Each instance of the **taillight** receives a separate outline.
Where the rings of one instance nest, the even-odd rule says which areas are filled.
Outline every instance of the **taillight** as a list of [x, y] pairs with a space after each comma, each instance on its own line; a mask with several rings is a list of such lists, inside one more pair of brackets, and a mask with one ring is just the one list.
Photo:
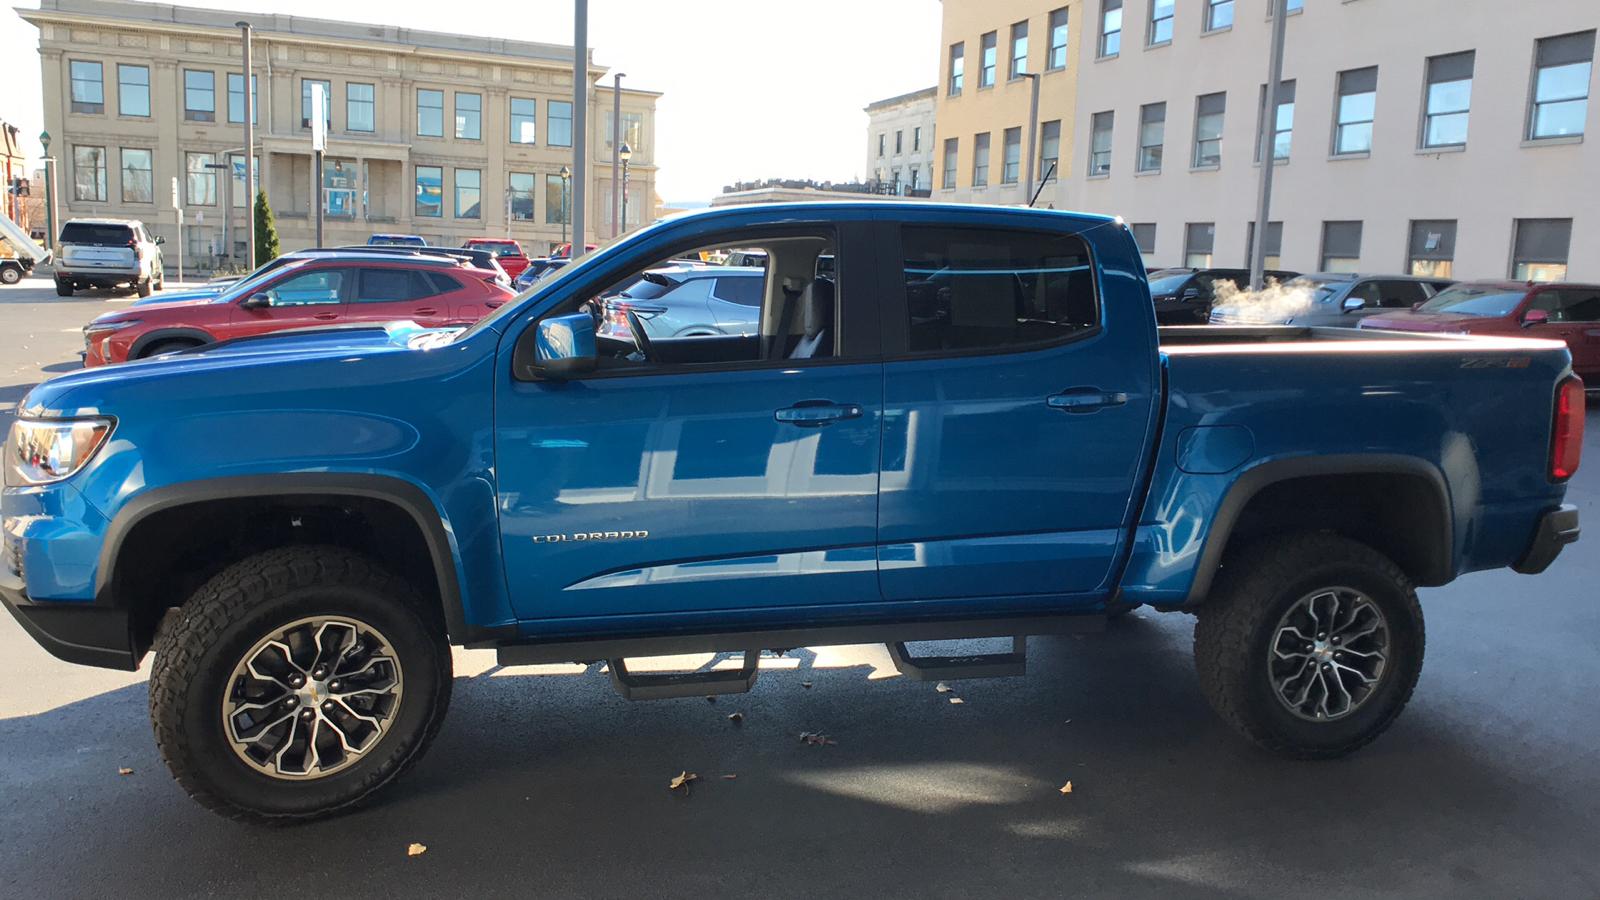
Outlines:
[[136, 260], [142, 260], [142, 250], [137, 239], [130, 239], [128, 246], [133, 250]]
[[1581, 460], [1586, 404], [1585, 386], [1582, 380], [1576, 376], [1571, 376], [1559, 386], [1556, 400], [1553, 434], [1550, 457], [1550, 478], [1554, 481], [1564, 481], [1571, 478], [1578, 468]]

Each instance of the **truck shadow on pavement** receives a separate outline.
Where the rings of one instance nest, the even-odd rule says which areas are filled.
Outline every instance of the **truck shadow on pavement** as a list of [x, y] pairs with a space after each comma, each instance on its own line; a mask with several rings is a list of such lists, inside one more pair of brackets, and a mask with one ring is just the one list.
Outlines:
[[[1322, 896], [1592, 896], [1599, 868], [1592, 853], [1593, 806], [1576, 809], [1506, 764], [1476, 759], [1471, 725], [1429, 706], [1425, 688], [1391, 733], [1349, 760], [1293, 763], [1255, 752], [1224, 729], [1193, 686], [1186, 617], [1146, 613], [1115, 624], [1105, 635], [1033, 638], [1028, 678], [950, 683], [951, 692], [896, 676], [867, 683], [874, 667], [799, 668], [765, 673], [750, 694], [637, 703], [621, 700], [598, 673], [529, 676], [496, 669], [456, 680], [453, 708], [433, 750], [407, 777], [360, 811], [293, 828], [253, 828], [221, 821], [188, 800], [160, 764], [149, 729], [143, 683], [0, 724], [0, 892], [19, 897], [257, 895], [281, 884], [288, 865], [316, 896], [723, 897], [747, 893], [880, 898], [913, 891], [939, 897], [1044, 896], [1276, 897], [1314, 883]], [[697, 774], [690, 794], [667, 786], [679, 773]], [[800, 733], [822, 733], [837, 744], [807, 743]]]

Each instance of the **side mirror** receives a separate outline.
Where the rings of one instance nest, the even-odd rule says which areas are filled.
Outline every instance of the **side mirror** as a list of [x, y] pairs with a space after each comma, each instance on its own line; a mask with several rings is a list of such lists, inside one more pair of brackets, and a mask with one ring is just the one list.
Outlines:
[[544, 319], [538, 323], [533, 337], [535, 361], [531, 365], [537, 376], [552, 380], [566, 380], [592, 372], [596, 366], [596, 331], [594, 319], [588, 313], [576, 313], [568, 315]]
[[1195, 288], [1189, 288], [1183, 292], [1181, 299], [1185, 301], [1193, 300], [1199, 298], [1199, 291]]
[[1366, 306], [1362, 298], [1354, 297], [1347, 297], [1342, 304], [1342, 310], [1346, 313], [1362, 309]]
[[265, 293], [255, 293], [239, 303], [240, 308], [248, 310], [253, 310], [267, 308], [272, 305], [270, 296]]
[[1534, 309], [1526, 312], [1523, 317], [1522, 324], [1524, 328], [1537, 324], [1547, 324], [1549, 321], [1549, 315], [1548, 311], [1539, 309]]
[[157, 235], [154, 239], [154, 243], [157, 245], [165, 245], [165, 238]]
[[1412, 304], [1411, 309], [1414, 312], [1418, 312], [1425, 301], [1417, 301]]

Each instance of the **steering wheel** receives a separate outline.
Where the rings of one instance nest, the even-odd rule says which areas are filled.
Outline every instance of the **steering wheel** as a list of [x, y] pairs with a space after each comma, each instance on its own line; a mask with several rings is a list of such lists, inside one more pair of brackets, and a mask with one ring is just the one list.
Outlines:
[[626, 318], [633, 336], [636, 347], [646, 362], [654, 363], [659, 361], [653, 356], [651, 341], [644, 331], [642, 321], [634, 311], [630, 309], [626, 313]]

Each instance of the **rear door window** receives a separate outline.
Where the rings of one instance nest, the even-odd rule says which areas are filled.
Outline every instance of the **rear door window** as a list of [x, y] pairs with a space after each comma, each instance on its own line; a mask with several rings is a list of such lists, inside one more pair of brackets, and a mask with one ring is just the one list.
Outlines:
[[908, 226], [903, 230], [904, 268], [909, 318], [909, 351], [923, 353], [1036, 346], [1065, 340], [1097, 326], [1099, 314], [1092, 263], [1086, 244], [1076, 235], [1000, 230]]
[[406, 302], [431, 292], [431, 287], [421, 280], [412, 278], [414, 273], [406, 269], [369, 267], [360, 269], [360, 279], [356, 300], [361, 303]]
[[758, 277], [740, 277], [724, 276], [716, 279], [713, 294], [718, 299], [743, 306], [761, 307], [764, 279]]

